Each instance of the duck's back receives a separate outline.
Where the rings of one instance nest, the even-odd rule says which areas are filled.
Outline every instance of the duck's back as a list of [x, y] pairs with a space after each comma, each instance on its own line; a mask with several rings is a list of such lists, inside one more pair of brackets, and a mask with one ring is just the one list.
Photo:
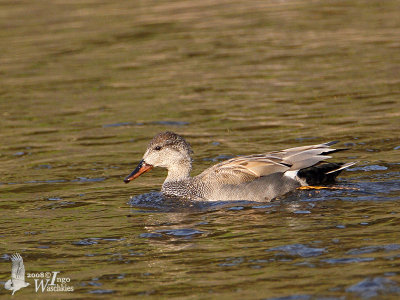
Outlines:
[[323, 161], [330, 158], [327, 154], [345, 149], [333, 149], [329, 147], [336, 142], [329, 142], [322, 144], [292, 148], [268, 153], [236, 157], [222, 162], [210, 167], [195, 177], [177, 182], [168, 182], [163, 184], [163, 192], [174, 196], [188, 198], [196, 200], [235, 200], [268, 201], [285, 194], [303, 185], [327, 183], [334, 180], [341, 170], [353, 164], [329, 163]]

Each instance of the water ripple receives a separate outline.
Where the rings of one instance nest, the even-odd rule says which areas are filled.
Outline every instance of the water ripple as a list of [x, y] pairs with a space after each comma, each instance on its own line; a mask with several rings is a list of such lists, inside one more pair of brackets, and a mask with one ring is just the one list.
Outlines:
[[200, 235], [205, 233], [204, 231], [196, 230], [197, 229], [181, 228], [183, 229], [178, 229], [160, 230], [156, 231], [159, 233], [163, 233], [167, 235], [170, 235], [180, 237], [185, 237], [195, 235]]
[[168, 229], [158, 230], [155, 232], [147, 233], [143, 233], [139, 235], [139, 237], [144, 238], [162, 238], [165, 236], [163, 235], [178, 237], [189, 238], [193, 236], [200, 235], [201, 235], [207, 232], [195, 229], [185, 228], [181, 228], [179, 229]]
[[314, 248], [301, 244], [294, 244], [290, 245], [286, 245], [272, 248], [265, 250], [268, 251], [277, 251], [286, 253], [290, 255], [296, 256], [307, 257], [312, 257], [322, 255], [327, 250], [324, 248]]
[[376, 277], [374, 278], [367, 278], [360, 282], [347, 288], [345, 292], [349, 292], [359, 294], [363, 298], [368, 298], [377, 297], [378, 295], [391, 294], [400, 294], [400, 288], [397, 282], [391, 280], [383, 277]]
[[114, 290], [106, 289], [99, 289], [95, 290], [92, 290], [87, 293], [96, 294], [111, 294], [115, 292]]
[[371, 257], [366, 257], [364, 258], [340, 258], [324, 259], [320, 261], [325, 262], [331, 264], [339, 264], [356, 263], [372, 261], [375, 259]]
[[353, 249], [346, 252], [346, 254], [353, 255], [357, 255], [361, 254], [370, 253], [381, 251], [392, 251], [399, 250], [400, 248], [400, 244], [388, 244], [388, 245], [368, 246], [356, 249]]
[[84, 239], [79, 241], [73, 242], [72, 243], [73, 245], [82, 246], [86, 246], [91, 245], [98, 244], [98, 242], [93, 240], [94, 239]]
[[189, 124], [189, 122], [179, 121], [156, 121], [152, 122], [146, 122], [148, 123], [140, 122], [122, 122], [107, 124], [102, 125], [103, 128], [117, 127], [130, 126], [135, 126], [154, 125], [158, 125], [177, 126], [184, 126]]
[[310, 295], [291, 295], [289, 296], [278, 297], [263, 299], [266, 300], [308, 300], [312, 299]]
[[226, 261], [228, 262], [220, 263], [219, 266], [227, 267], [230, 267], [239, 265], [244, 262], [244, 258], [240, 257], [236, 257], [234, 258], [227, 258]]

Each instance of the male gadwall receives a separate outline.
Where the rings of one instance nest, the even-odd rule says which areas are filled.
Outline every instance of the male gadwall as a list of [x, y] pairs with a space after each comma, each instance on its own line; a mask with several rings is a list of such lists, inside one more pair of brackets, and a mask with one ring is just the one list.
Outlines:
[[323, 160], [330, 158], [327, 154], [343, 150], [329, 148], [337, 142], [329, 142], [321, 144], [291, 148], [280, 151], [236, 157], [222, 162], [210, 167], [195, 177], [189, 177], [192, 166], [191, 147], [181, 136], [172, 132], [164, 132], [155, 136], [148, 146], [143, 158], [133, 172], [123, 180], [126, 184], [154, 167], [160, 167], [167, 168], [168, 174], [162, 186], [162, 193], [166, 196], [183, 198], [193, 200], [233, 200], [270, 201], [275, 198], [303, 186], [324, 184], [334, 182], [335, 177], [344, 169], [355, 163], [327, 163]]

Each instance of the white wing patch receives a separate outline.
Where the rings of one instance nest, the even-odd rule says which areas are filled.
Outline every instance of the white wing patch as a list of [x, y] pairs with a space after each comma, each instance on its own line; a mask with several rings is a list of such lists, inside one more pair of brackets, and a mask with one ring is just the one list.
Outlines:
[[293, 170], [295, 171], [287, 171], [283, 174], [286, 176], [292, 179], [297, 180], [298, 180], [297, 176], [298, 170]]

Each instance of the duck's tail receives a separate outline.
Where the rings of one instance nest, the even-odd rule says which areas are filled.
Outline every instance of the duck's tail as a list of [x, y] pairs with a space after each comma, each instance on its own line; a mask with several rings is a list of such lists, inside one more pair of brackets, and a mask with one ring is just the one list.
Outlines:
[[355, 162], [350, 162], [348, 163], [321, 163], [298, 171], [297, 175], [300, 179], [304, 180], [307, 185], [314, 185], [329, 184], [335, 182], [336, 177], [341, 173], [341, 171], [357, 163]]

